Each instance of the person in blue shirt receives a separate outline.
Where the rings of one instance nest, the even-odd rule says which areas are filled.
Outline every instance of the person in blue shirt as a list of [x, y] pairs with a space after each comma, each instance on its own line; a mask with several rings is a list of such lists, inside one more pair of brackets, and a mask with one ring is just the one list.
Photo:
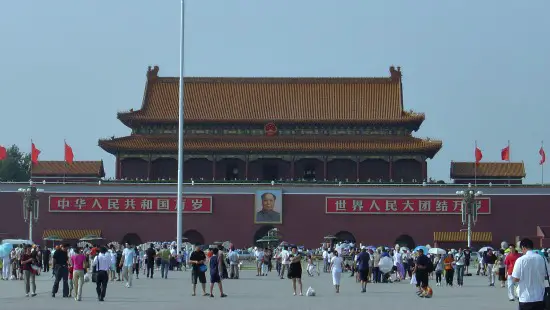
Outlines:
[[361, 282], [361, 287], [362, 287], [361, 291], [362, 293], [366, 292], [366, 287], [368, 282], [369, 272], [369, 266], [370, 256], [368, 252], [367, 254], [367, 250], [366, 247], [362, 247], [361, 253], [358, 255], [357, 259], [357, 263], [359, 275], [359, 278]]

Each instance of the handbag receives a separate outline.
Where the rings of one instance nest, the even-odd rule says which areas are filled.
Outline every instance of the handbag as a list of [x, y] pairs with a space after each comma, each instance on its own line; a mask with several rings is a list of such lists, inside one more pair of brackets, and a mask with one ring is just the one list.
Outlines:
[[97, 266], [98, 265], [94, 266], [92, 273], [92, 282], [96, 283], [97, 281], [98, 272], [97, 270]]
[[[545, 308], [546, 309], [550, 309], [550, 287], [546, 287], [545, 285], [545, 288], [543, 300]], [[546, 274], [546, 279], [550, 286], [550, 281], [547, 266], [547, 261], [544, 257], [544, 263]], [[519, 298], [519, 295], [518, 296]]]
[[206, 272], [207, 270], [207, 266], [203, 264], [203, 265], [200, 266], [199, 269], [200, 272]]

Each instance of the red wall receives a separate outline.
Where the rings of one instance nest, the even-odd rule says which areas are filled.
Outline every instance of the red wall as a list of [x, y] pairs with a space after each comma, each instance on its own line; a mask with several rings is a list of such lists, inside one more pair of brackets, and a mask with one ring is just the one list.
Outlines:
[[[285, 241], [301, 244], [310, 247], [318, 247], [324, 236], [342, 231], [350, 231], [357, 240], [366, 244], [393, 244], [399, 235], [406, 234], [411, 235], [416, 244], [432, 244], [434, 231], [457, 231], [464, 228], [461, 223], [459, 215], [325, 215], [325, 195], [296, 195], [286, 194], [283, 198], [283, 225], [277, 225]], [[35, 227], [33, 236], [35, 243], [42, 239], [43, 229], [101, 229], [104, 238], [120, 242], [126, 233], [137, 233], [143, 241], [155, 241], [174, 240], [176, 236], [176, 214], [104, 213], [48, 213], [48, 195], [43, 193], [40, 202], [40, 218]], [[213, 194], [213, 214], [184, 214], [184, 232], [193, 229], [201, 233], [207, 242], [230, 240], [240, 247], [251, 245], [256, 231], [263, 225], [254, 225], [254, 195]], [[497, 245], [504, 240], [512, 242], [516, 236], [536, 236], [536, 225], [550, 226], [550, 196], [491, 196], [491, 215], [480, 215], [474, 231], [489, 231], [493, 233], [493, 244]], [[1, 210], [0, 233], [7, 233], [9, 237], [20, 238], [28, 238], [28, 225], [23, 221], [21, 207], [22, 203], [21, 196], [17, 193], [0, 193], [0, 206]]]

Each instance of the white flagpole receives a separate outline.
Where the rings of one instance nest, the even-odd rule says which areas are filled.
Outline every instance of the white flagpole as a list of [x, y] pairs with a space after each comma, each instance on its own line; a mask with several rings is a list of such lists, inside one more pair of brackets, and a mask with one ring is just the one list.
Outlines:
[[184, 153], [184, 26], [185, 4], [185, 0], [181, 0], [181, 10], [180, 33], [180, 60], [179, 83], [179, 116], [178, 139], [178, 173], [177, 196], [177, 253], [179, 254], [182, 248], [182, 237], [183, 229], [182, 231], [183, 220], [182, 216], [183, 212], [183, 181]]
[[477, 140], [475, 140], [475, 154], [474, 171], [474, 188], [478, 187], [477, 186], [477, 164], [478, 166], [477, 159], [477, 152], [478, 148], [477, 144]]
[[512, 179], [511, 172], [511, 155], [510, 140], [508, 140], [508, 170], [508, 184], [510, 187], [511, 183], [511, 177]]

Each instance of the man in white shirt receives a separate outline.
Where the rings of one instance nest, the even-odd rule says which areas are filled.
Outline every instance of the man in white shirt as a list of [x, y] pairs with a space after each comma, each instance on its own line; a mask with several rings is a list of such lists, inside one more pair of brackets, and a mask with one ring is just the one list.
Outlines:
[[519, 293], [519, 310], [544, 310], [545, 308], [543, 300], [545, 291], [545, 278], [547, 275], [548, 266], [546, 260], [540, 255], [533, 252], [533, 242], [529, 239], [525, 238], [520, 243], [520, 248], [524, 255], [516, 260], [512, 274], [513, 281], [518, 283]]
[[107, 249], [103, 246], [100, 251], [100, 254], [95, 257], [93, 261], [92, 266], [93, 270], [97, 270], [96, 289], [99, 301], [104, 301], [105, 296], [108, 282], [108, 272], [111, 268], [111, 259], [109, 255], [107, 255]]
[[280, 274], [280, 278], [283, 279], [285, 274], [285, 271], [288, 272], [288, 269], [290, 265], [290, 254], [288, 251], [286, 246], [284, 246], [283, 249], [280, 254], [282, 266]]
[[322, 258], [323, 256], [324, 267], [323, 269], [325, 273], [329, 272], [330, 266], [329, 257], [327, 249], [325, 249], [327, 248], [323, 249]]
[[229, 275], [231, 279], [238, 279], [239, 277], [239, 256], [238, 252], [234, 249], [231, 249], [230, 253], [229, 251], [228, 257], [230, 264], [230, 270]]

